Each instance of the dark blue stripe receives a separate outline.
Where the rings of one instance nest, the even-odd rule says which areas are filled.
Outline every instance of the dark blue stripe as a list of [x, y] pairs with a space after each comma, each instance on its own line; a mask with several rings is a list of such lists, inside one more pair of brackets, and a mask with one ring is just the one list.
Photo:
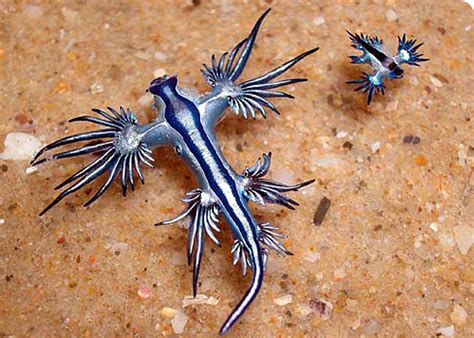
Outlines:
[[[207, 180], [214, 192], [218, 195], [226, 210], [240, 230], [241, 234], [246, 233], [233, 209], [229, 204], [226, 196], [215, 180], [211, 169], [202, 155], [201, 149], [194, 143], [186, 127], [177, 119], [171, 103], [166, 94], [161, 96], [166, 106], [165, 111], [165, 119], [183, 138], [186, 144], [199, 163], [205, 174]], [[173, 94], [185, 105], [192, 117], [193, 125], [195, 129], [199, 133], [199, 137], [203, 140], [208, 150], [217, 164], [220, 171], [224, 176], [232, 191], [240, 207], [247, 219], [247, 221], [251, 226], [252, 233], [255, 239], [257, 235], [253, 226], [254, 222], [250, 215], [247, 207], [243, 205], [241, 198], [234, 181], [225, 167], [221, 159], [208, 137], [201, 123], [200, 119], [199, 112], [192, 102], [173, 91]]]

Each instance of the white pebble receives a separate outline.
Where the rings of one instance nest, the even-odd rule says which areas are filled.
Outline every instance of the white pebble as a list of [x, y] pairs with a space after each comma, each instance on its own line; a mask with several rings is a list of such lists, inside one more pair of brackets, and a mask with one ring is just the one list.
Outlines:
[[29, 166], [31, 167], [27, 167], [25, 170], [25, 173], [28, 175], [33, 173], [34, 172], [38, 170], [38, 167], [33, 166]]
[[464, 168], [466, 167], [467, 155], [466, 146], [465, 148], [464, 144], [459, 144], [458, 147], [458, 164]]
[[4, 142], [5, 149], [3, 153], [0, 153], [0, 159], [7, 160], [31, 160], [34, 154], [38, 152], [43, 146], [41, 142], [34, 136], [29, 134], [18, 132], [14, 132], [7, 135]]
[[103, 85], [94, 83], [95, 84], [92, 84], [90, 88], [91, 92], [93, 95], [98, 94], [104, 92], [104, 88]]
[[438, 224], [433, 222], [433, 223], [430, 224], [429, 227], [432, 231], [437, 232], [439, 231], [439, 227]]
[[217, 305], [219, 301], [219, 300], [213, 297], [208, 297], [207, 295], [203, 294], [199, 294], [194, 297], [189, 295], [185, 296], [182, 301], [182, 307], [188, 307], [188, 306], [204, 304], [211, 305]]
[[430, 76], [430, 79], [434, 86], [435, 85], [437, 87], [442, 87], [443, 85], [441, 81], [435, 77], [434, 76]]
[[0, 225], [3, 224], [5, 224], [5, 219], [1, 218], [3, 219], [0, 219]]
[[324, 16], [319, 16], [315, 18], [313, 22], [315, 24], [313, 25], [319, 26], [325, 23], [325, 19]]
[[175, 317], [171, 320], [171, 323], [174, 333], [179, 334], [183, 333], [189, 318], [185, 313], [177, 309]]
[[386, 17], [388, 21], [396, 21], [398, 18], [398, 14], [392, 9], [388, 9], [386, 12]]
[[442, 335], [442, 336], [451, 338], [455, 336], [455, 330], [453, 325], [447, 327], [443, 327], [439, 329], [438, 329], [436, 333]]
[[291, 303], [292, 301], [292, 296], [289, 294], [287, 294], [280, 297], [276, 298], [274, 298], [275, 305], [276, 303], [279, 306], [284, 306]]
[[348, 135], [349, 134], [345, 131], [339, 131], [338, 133], [337, 131], [336, 137], [340, 139], [343, 138], [347, 137]]
[[378, 153], [376, 152], [380, 149], [381, 145], [380, 141], [377, 141], [372, 144], [371, 145], [371, 149], [373, 154]]

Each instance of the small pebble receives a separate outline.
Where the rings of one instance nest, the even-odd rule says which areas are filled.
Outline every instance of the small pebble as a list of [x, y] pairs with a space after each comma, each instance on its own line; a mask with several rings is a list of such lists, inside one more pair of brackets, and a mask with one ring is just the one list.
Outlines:
[[2, 49], [0, 49], [0, 59], [5, 55], [5, 51]]
[[147, 299], [150, 298], [151, 294], [151, 289], [147, 287], [142, 287], [138, 289], [137, 293], [139, 297], [143, 299]]
[[42, 143], [34, 136], [29, 134], [18, 132], [14, 132], [7, 135], [4, 142], [5, 149], [3, 153], [0, 153], [0, 159], [7, 160], [31, 160], [35, 153], [39, 151], [42, 147]]
[[439, 329], [438, 329], [436, 333], [445, 337], [454, 338], [455, 336], [455, 330], [453, 325], [447, 327], [443, 327]]
[[361, 321], [360, 318], [357, 318], [351, 325], [351, 329], [353, 330], [357, 330], [360, 326], [361, 325]]
[[408, 135], [403, 138], [403, 143], [406, 144], [419, 144], [421, 141], [421, 139], [417, 136], [412, 135]]
[[333, 307], [332, 303], [329, 302], [321, 299], [312, 299], [309, 304], [315, 313], [319, 314], [320, 315], [322, 320], [325, 321], [329, 319], [331, 315]]
[[320, 16], [316, 17], [313, 21], [314, 25], [319, 26], [325, 23], [325, 19], [324, 16]]
[[0, 219], [0, 225], [5, 224], [5, 219], [1, 218], [3, 219]]
[[338, 133], [337, 131], [336, 137], [340, 139], [343, 138], [347, 137], [348, 135], [349, 134], [345, 131], [339, 131]]
[[175, 315], [171, 322], [172, 327], [175, 334], [180, 334], [184, 332], [184, 329], [188, 321], [189, 317], [183, 312], [179, 310], [177, 310]]
[[25, 170], [25, 173], [28, 175], [33, 173], [37, 171], [38, 169], [38, 167], [34, 166], [29, 166], [31, 167], [27, 167]]
[[170, 319], [174, 318], [177, 312], [175, 309], [169, 307], [165, 307], [160, 311], [160, 315], [165, 318]]
[[465, 325], [468, 317], [468, 315], [464, 308], [458, 304], [455, 304], [452, 312], [450, 315], [451, 320], [452, 320], [455, 325], [461, 327]]
[[443, 87], [443, 85], [441, 81], [435, 77], [434, 76], [430, 76], [430, 79], [434, 86], [435, 85], [437, 87]]
[[345, 148], [349, 150], [351, 150], [353, 148], [353, 144], [351, 142], [347, 141], [345, 143], [344, 141], [343, 148]]
[[93, 95], [98, 94], [104, 92], [104, 88], [103, 85], [95, 83], [90, 86], [90, 90]]
[[219, 301], [219, 300], [213, 297], [208, 297], [207, 295], [203, 294], [199, 294], [194, 297], [189, 295], [185, 296], [182, 301], [182, 307], [188, 307], [188, 306], [204, 304], [211, 305], [217, 305]]
[[386, 17], [389, 22], [396, 21], [398, 18], [398, 14], [392, 9], [388, 9], [385, 14], [386, 14]]
[[426, 158], [422, 155], [417, 155], [415, 159], [415, 163], [420, 166], [424, 166], [428, 163], [427, 162]]
[[439, 227], [437, 223], [431, 223], [429, 226], [429, 227], [433, 232], [437, 232], [439, 231]]
[[320, 226], [322, 223], [329, 209], [331, 204], [331, 200], [327, 197], [323, 197], [320, 201], [317, 209], [315, 213], [313, 218], [313, 222], [316, 226]]
[[459, 144], [458, 147], [458, 151], [457, 153], [458, 157], [458, 161], [459, 165], [463, 167], [463, 168], [466, 167], [467, 158], [467, 154], [466, 147], [463, 145], [465, 144]]
[[377, 141], [372, 144], [371, 145], [371, 150], [373, 154], [377, 153], [379, 150], [381, 146], [381, 142], [379, 141]]
[[280, 297], [276, 298], [274, 298], [275, 305], [276, 303], [279, 306], [284, 306], [291, 303], [292, 301], [292, 296], [289, 294], [287, 294]]
[[56, 83], [54, 87], [54, 91], [57, 93], [61, 94], [66, 92], [70, 90], [70, 85], [68, 83], [61, 81], [57, 83]]

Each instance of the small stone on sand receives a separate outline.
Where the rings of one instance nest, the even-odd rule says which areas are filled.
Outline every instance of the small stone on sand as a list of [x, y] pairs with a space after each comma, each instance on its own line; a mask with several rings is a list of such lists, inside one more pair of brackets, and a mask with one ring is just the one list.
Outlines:
[[452, 312], [450, 315], [451, 320], [452, 320], [455, 325], [461, 327], [465, 325], [468, 317], [467, 313], [463, 307], [457, 304], [455, 304]]
[[177, 312], [175, 309], [169, 307], [165, 307], [160, 311], [160, 315], [165, 318], [170, 319], [174, 318]]
[[398, 14], [392, 9], [388, 9], [385, 14], [386, 14], [386, 17], [388, 21], [393, 22], [391, 21], [396, 21], [398, 18]]
[[179, 334], [183, 333], [189, 318], [185, 313], [177, 309], [175, 317], [171, 320], [171, 323], [174, 333]]
[[284, 306], [291, 303], [292, 301], [292, 296], [289, 294], [287, 294], [280, 297], [276, 298], [274, 298], [275, 305], [276, 303], [279, 306]]
[[5, 149], [3, 153], [0, 153], [0, 159], [7, 160], [31, 160], [35, 153], [39, 151], [42, 147], [41, 142], [34, 136], [29, 134], [18, 132], [14, 132], [7, 135], [4, 142]]
[[151, 289], [147, 287], [140, 287], [137, 293], [139, 297], [143, 299], [147, 299], [150, 298], [151, 294]]
[[455, 336], [455, 330], [453, 325], [447, 327], [443, 327], [439, 329], [438, 329], [436, 333], [445, 337], [447, 337], [451, 338]]

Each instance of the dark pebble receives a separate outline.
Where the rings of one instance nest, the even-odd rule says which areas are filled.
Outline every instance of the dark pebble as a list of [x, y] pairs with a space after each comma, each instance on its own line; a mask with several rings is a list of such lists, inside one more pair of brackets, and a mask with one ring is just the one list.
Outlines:
[[403, 138], [403, 143], [406, 144], [418, 144], [422, 141], [421, 140], [418, 136], [408, 135]]
[[343, 148], [345, 148], [351, 150], [353, 148], [353, 144], [351, 142], [347, 141], [345, 143], [344, 141]]
[[320, 226], [331, 204], [331, 200], [326, 197], [323, 197], [320, 202], [316, 211], [314, 215], [313, 221], [316, 226]]

